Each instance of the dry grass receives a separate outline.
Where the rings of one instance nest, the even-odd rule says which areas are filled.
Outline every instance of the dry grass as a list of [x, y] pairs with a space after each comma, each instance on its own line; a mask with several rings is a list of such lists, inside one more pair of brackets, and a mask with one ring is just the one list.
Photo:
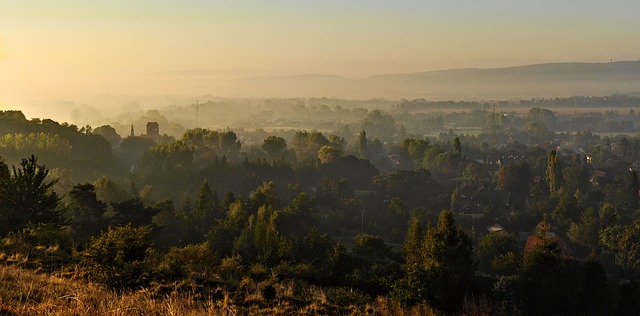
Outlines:
[[[242, 280], [238, 289], [232, 292], [218, 288], [203, 296], [202, 291], [189, 290], [189, 284], [178, 284], [158, 286], [153, 288], [125, 292], [108, 289], [100, 285], [88, 282], [73, 272], [49, 274], [36, 272], [10, 265], [1, 265], [0, 270], [0, 315], [188, 315], [365, 315], [398, 315], [407, 316], [430, 315], [434, 316], [442, 315], [426, 304], [406, 307], [391, 299], [382, 297], [372, 300], [365, 295], [348, 289], [332, 288], [328, 289], [292, 280], [276, 283], [269, 281], [256, 282], [248, 278]], [[264, 296], [266, 287], [275, 288], [275, 297], [269, 299]], [[484, 311], [467, 312], [466, 315], [485, 315]]]
[[174, 292], [160, 297], [146, 290], [120, 293], [97, 285], [80, 280], [71, 280], [58, 275], [40, 274], [32, 271], [9, 266], [0, 266], [0, 315], [173, 315], [236, 315], [236, 309], [226, 295], [220, 300], [203, 300], [189, 294], [181, 294]]

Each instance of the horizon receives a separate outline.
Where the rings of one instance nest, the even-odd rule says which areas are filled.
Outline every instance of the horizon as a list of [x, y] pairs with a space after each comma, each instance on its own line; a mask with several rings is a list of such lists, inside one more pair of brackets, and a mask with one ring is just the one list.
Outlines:
[[[0, 16], [0, 108], [31, 107], [49, 111], [52, 104], [70, 100], [93, 105], [105, 97], [184, 98], [208, 95], [230, 97], [283, 96], [283, 91], [261, 91], [247, 85], [242, 89], [230, 84], [242, 78], [312, 75], [328, 75], [357, 80], [377, 75], [417, 73], [453, 69], [484, 69], [568, 62], [597, 63], [626, 60], [640, 60], [640, 42], [632, 40], [640, 24], [634, 13], [640, 9], [640, 3], [629, 0], [617, 0], [608, 2], [571, 0], [560, 3], [550, 1], [517, 3], [501, 0], [492, 0], [479, 3], [457, 3], [409, 0], [390, 3], [383, 1], [325, 1], [318, 3], [305, 3], [289, 0], [276, 0], [268, 2], [240, 1], [236, 2], [188, 0], [178, 4], [167, 0], [156, 1], [144, 0], [133, 3], [66, 0], [45, 1], [29, 0], [14, 2], [0, 0], [4, 3]], [[327, 97], [349, 95], [360, 99], [361, 92], [331, 94], [330, 88]], [[286, 95], [309, 96], [302, 87], [299, 91], [286, 91]]]
[[[430, 101], [465, 101], [488, 102], [536, 98], [571, 97], [579, 95], [599, 97], [620, 94], [640, 95], [640, 80], [625, 70], [618, 72], [621, 68], [614, 65], [626, 64], [640, 68], [640, 60], [610, 60], [605, 62], [566, 61], [483, 68], [470, 67], [400, 73], [382, 73], [360, 78], [351, 78], [334, 74], [313, 74], [261, 73], [255, 70], [207, 69], [176, 70], [144, 74], [137, 77], [160, 84], [167, 88], [202, 85], [225, 87], [228, 94], [200, 93], [172, 93], [162, 89], [163, 94], [112, 94], [82, 95], [19, 100], [12, 103], [0, 101], [0, 110], [20, 110], [29, 118], [49, 118], [68, 123], [84, 125], [84, 123], [73, 118], [79, 113], [92, 113], [104, 119], [112, 119], [125, 113], [167, 109], [172, 106], [182, 106], [213, 99], [239, 100], [324, 98], [349, 101], [361, 101], [380, 100], [392, 103], [404, 99], [426, 99]], [[556, 79], [553, 74], [565, 77], [568, 73], [566, 68], [559, 68], [550, 75], [547, 67], [543, 68], [546, 77], [538, 77], [528, 70], [514, 73], [508, 70], [550, 66], [572, 65], [589, 68], [574, 69], [574, 79]], [[555, 90], [535, 93], [549, 83], [556, 80]], [[508, 71], [508, 82], [496, 75], [495, 70]], [[615, 67], [601, 72], [602, 68], [593, 68], [594, 65], [611, 65]], [[411, 90], [426, 84], [430, 89], [416, 92]], [[221, 78], [219, 72], [227, 76], [236, 74], [234, 79]], [[353, 95], [353, 89], [360, 90], [360, 95]], [[578, 78], [596, 76], [598, 80]], [[474, 83], [482, 79], [482, 84]], [[613, 74], [614, 77], [601, 77]], [[586, 76], [585, 70], [591, 74]]]

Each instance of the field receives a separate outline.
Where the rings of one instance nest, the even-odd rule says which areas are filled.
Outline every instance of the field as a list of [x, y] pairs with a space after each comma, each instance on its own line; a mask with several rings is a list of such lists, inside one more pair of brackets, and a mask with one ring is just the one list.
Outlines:
[[[74, 273], [41, 273], [12, 266], [0, 266], [0, 315], [189, 315], [219, 315], [223, 316], [240, 315], [411, 315], [440, 315], [427, 305], [419, 304], [410, 308], [406, 308], [387, 298], [380, 297], [374, 300], [349, 289], [323, 289], [313, 285], [301, 284], [295, 281], [286, 281], [275, 285], [275, 298], [269, 300], [264, 297], [264, 283], [258, 283], [245, 279], [241, 281], [239, 289], [233, 292], [218, 288], [209, 295], [204, 295], [194, 287], [191, 291], [178, 290], [186, 284], [174, 284], [173, 287], [160, 286], [132, 291], [118, 291], [105, 288], [97, 284], [87, 282]], [[487, 311], [482, 309], [484, 301], [469, 301], [469, 315], [487, 315]]]

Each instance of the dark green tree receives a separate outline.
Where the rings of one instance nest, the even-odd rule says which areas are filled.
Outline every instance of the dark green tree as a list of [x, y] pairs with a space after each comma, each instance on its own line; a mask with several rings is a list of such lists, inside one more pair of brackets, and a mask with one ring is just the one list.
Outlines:
[[599, 236], [600, 226], [598, 214], [592, 207], [587, 207], [582, 213], [578, 222], [571, 222], [567, 235], [571, 241], [592, 249], [596, 249], [599, 244]]
[[105, 226], [104, 214], [107, 209], [107, 205], [103, 202], [98, 200], [96, 195], [95, 188], [92, 184], [87, 183], [85, 184], [76, 184], [68, 194], [69, 201], [66, 205], [66, 211], [67, 217], [73, 230], [73, 234], [76, 242], [81, 243], [88, 241], [89, 237], [97, 235]]
[[554, 208], [551, 213], [551, 217], [555, 222], [559, 226], [564, 229], [569, 229], [571, 223], [578, 221], [581, 211], [578, 207], [578, 202], [574, 195], [572, 195], [567, 192], [562, 188], [556, 192], [556, 194], [560, 200], [558, 202]]
[[133, 197], [120, 202], [113, 202], [111, 205], [116, 215], [111, 218], [111, 225], [120, 226], [130, 225], [135, 227], [138, 226], [142, 226], [151, 225], [153, 217], [161, 210], [154, 207], [148, 206], [144, 204], [140, 197]]
[[551, 193], [555, 193], [562, 185], [562, 170], [561, 161], [559, 156], [555, 150], [551, 150], [548, 156], [547, 163], [546, 175], [545, 179]]
[[230, 256], [234, 247], [234, 241], [240, 234], [248, 218], [241, 200], [236, 200], [229, 205], [228, 210], [225, 217], [216, 221], [216, 225], [207, 233], [206, 238], [213, 252], [214, 252], [221, 258]]
[[619, 218], [619, 214], [612, 205], [608, 203], [604, 203], [599, 210], [599, 216], [600, 224], [601, 228], [609, 227], [618, 224]]
[[515, 255], [519, 253], [519, 247], [517, 239], [513, 235], [496, 233], [494, 234], [488, 234], [482, 237], [479, 243], [478, 249], [477, 251], [479, 259], [479, 266], [480, 270], [487, 273], [496, 274], [502, 272], [497, 268], [502, 267], [504, 262], [497, 262], [505, 259], [509, 256]]
[[264, 152], [266, 153], [269, 158], [274, 159], [282, 156], [283, 153], [287, 146], [285, 139], [281, 137], [273, 136], [268, 136], [264, 141], [261, 147]]
[[241, 144], [239, 140], [237, 140], [237, 136], [235, 132], [231, 131], [220, 132], [218, 139], [218, 144], [219, 148], [223, 154], [229, 157], [237, 157], [241, 147]]
[[563, 260], [560, 256], [560, 251], [557, 243], [554, 239], [541, 237], [543, 242], [535, 246], [524, 255], [522, 267], [520, 273], [521, 280], [520, 285], [523, 303], [523, 313], [531, 315], [570, 314], [577, 308], [578, 298], [573, 291], [579, 287], [579, 268], [575, 262]]
[[200, 188], [198, 193], [196, 197], [195, 206], [195, 218], [199, 221], [204, 220], [207, 218], [211, 218], [214, 211], [214, 205], [213, 192], [210, 187], [208, 181], [205, 179]]
[[[412, 266], [406, 266], [406, 276], [397, 282], [394, 288], [393, 295], [405, 303], [409, 303], [424, 300], [448, 313], [453, 313], [462, 305], [462, 301], [474, 282], [476, 264], [472, 256], [472, 242], [462, 229], [454, 225], [453, 214], [449, 211], [441, 211], [436, 227], [427, 227], [421, 248], [420, 261]], [[411, 230], [418, 230], [414, 223]], [[416, 240], [415, 231], [410, 235]], [[408, 245], [416, 242], [407, 241]], [[409, 256], [410, 261], [416, 260]]]
[[60, 199], [53, 188], [58, 179], [48, 180], [49, 170], [43, 165], [39, 165], [35, 156], [22, 160], [19, 167], [12, 166], [12, 172], [8, 175], [8, 169], [4, 161], [0, 165], [0, 198], [2, 198], [0, 209], [2, 213], [0, 217], [6, 221], [1, 225], [3, 229], [0, 233], [3, 235], [10, 231], [17, 231], [31, 224], [46, 224], [60, 227], [65, 221], [62, 212], [58, 207]]
[[368, 147], [367, 149], [368, 142], [367, 138], [366, 133], [363, 129], [358, 135], [358, 141], [357, 145], [358, 155], [359, 158], [365, 158], [367, 157]]
[[453, 152], [457, 154], [461, 154], [462, 152], [462, 148], [461, 143], [459, 137], [455, 137], [453, 141]]
[[251, 208], [253, 212], [257, 211], [259, 207], [264, 206], [268, 206], [275, 209], [279, 206], [279, 201], [275, 185], [273, 181], [264, 182], [258, 187], [254, 191], [250, 199]]
[[373, 110], [367, 114], [362, 123], [362, 130], [367, 131], [367, 134], [373, 138], [377, 138], [383, 140], [391, 140], [396, 131], [395, 126], [395, 120], [391, 115], [386, 113], [379, 110]]
[[416, 268], [420, 266], [422, 262], [423, 255], [422, 250], [424, 234], [424, 230], [421, 224], [419, 219], [413, 218], [405, 239], [403, 246], [402, 252], [405, 263], [408, 267], [412, 267]]
[[639, 197], [638, 192], [639, 194], [640, 187], [637, 174], [635, 171], [625, 171], [622, 180], [622, 184], [618, 190], [617, 195], [617, 200], [620, 206], [625, 209], [626, 213], [629, 213], [629, 211], [638, 209]]
[[498, 188], [510, 192], [512, 195], [512, 201], [516, 201], [524, 199], [529, 191], [532, 178], [532, 173], [528, 164], [524, 160], [519, 162], [511, 163], [500, 167], [498, 174]]
[[115, 129], [109, 125], [104, 125], [98, 127], [93, 130], [93, 134], [102, 136], [106, 140], [110, 143], [112, 147], [115, 147], [119, 145], [122, 141], [122, 140], [121, 136], [117, 133]]

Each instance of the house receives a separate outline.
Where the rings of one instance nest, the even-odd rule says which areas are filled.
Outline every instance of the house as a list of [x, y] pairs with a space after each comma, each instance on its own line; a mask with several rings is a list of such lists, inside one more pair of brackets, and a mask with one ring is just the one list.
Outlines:
[[547, 232], [544, 238], [538, 235], [530, 235], [527, 239], [524, 249], [524, 254], [532, 250], [536, 247], [544, 245], [545, 242], [551, 241], [556, 242], [557, 245], [556, 248], [559, 252], [561, 258], [573, 258], [573, 250], [564, 239], [560, 236], [552, 232]]

